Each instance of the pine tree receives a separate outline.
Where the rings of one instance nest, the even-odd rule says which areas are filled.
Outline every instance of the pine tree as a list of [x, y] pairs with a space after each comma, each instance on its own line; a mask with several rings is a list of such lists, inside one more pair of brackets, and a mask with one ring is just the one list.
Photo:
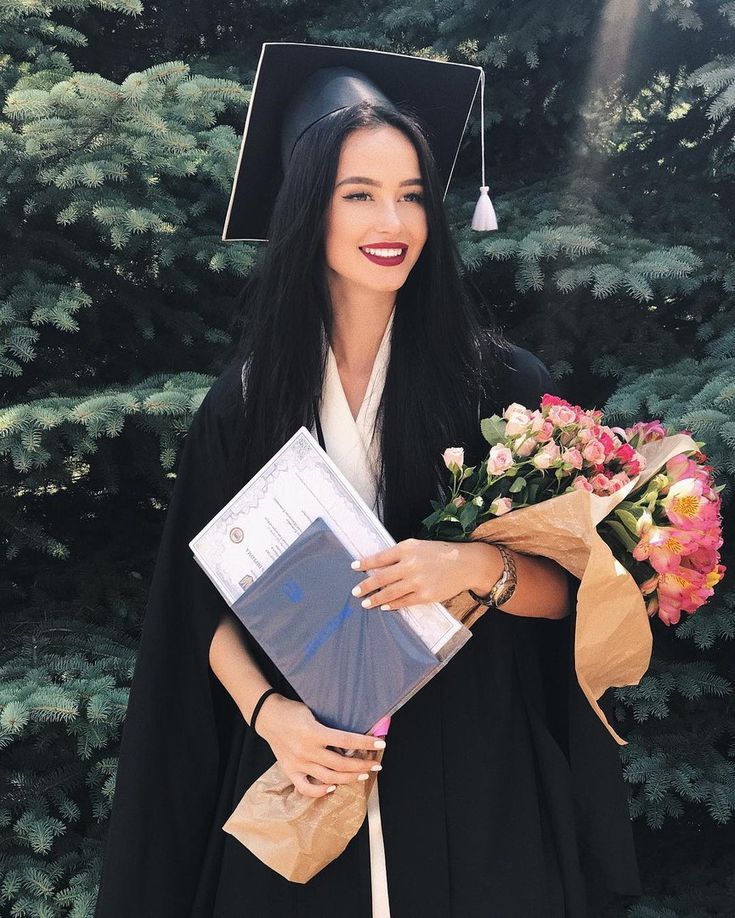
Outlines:
[[[222, 121], [229, 109], [240, 116], [250, 92], [235, 81], [196, 74], [182, 61], [163, 62], [132, 73], [120, 82], [76, 70], [66, 50], [86, 43], [83, 33], [58, 21], [66, 3], [38, 5], [10, 1], [0, 7], [0, 27], [6, 64], [0, 71], [3, 112], [0, 122], [0, 261], [0, 457], [0, 516], [7, 574], [2, 586], [3, 641], [0, 653], [0, 832], [0, 914], [46, 916], [91, 914], [94, 908], [102, 839], [114, 789], [116, 747], [125, 713], [146, 592], [177, 453], [191, 419], [233, 344], [232, 300], [253, 262], [254, 251], [221, 243], [221, 228], [239, 143], [238, 133]], [[129, 15], [141, 12], [138, 0], [100, 1], [98, 7]]]

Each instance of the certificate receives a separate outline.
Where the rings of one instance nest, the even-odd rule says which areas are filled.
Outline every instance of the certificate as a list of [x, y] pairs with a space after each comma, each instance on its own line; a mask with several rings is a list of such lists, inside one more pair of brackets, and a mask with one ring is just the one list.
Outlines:
[[[248, 587], [320, 516], [326, 522], [348, 551], [356, 558], [370, 555], [396, 544], [381, 522], [307, 429], [303, 425], [263, 467], [189, 543], [197, 561], [231, 607]], [[439, 602], [402, 607], [396, 611], [440, 660], [447, 660], [472, 634]]]

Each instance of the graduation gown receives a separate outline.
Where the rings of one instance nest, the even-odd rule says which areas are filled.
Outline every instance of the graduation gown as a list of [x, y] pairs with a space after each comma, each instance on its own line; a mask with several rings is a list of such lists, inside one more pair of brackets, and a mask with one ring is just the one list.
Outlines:
[[[434, 679], [393, 716], [378, 782], [391, 918], [597, 918], [591, 889], [639, 896], [641, 889], [618, 748], [585, 699], [574, 674], [573, 641], [574, 615], [557, 621], [490, 610], [472, 626], [473, 637]], [[245, 482], [227, 484], [242, 394], [241, 366], [235, 361], [216, 380], [195, 415], [185, 441], [153, 575], [123, 733], [95, 918], [371, 918], [371, 897], [368, 819], [341, 855], [306, 884], [291, 883], [264, 865], [222, 827], [251, 783], [275, 762], [269, 745], [248, 727], [236, 705], [209, 667], [208, 651], [225, 602], [195, 561], [187, 544]], [[345, 415], [346, 399], [336, 377], [326, 378], [321, 407], [327, 449], [346, 474], [350, 464], [370, 497], [368, 469], [375, 469], [369, 446], [357, 449], [382, 379], [375, 367], [357, 423]], [[544, 365], [527, 350], [515, 347], [503, 405], [483, 406], [484, 417], [512, 401], [533, 404], [554, 386]], [[268, 681], [289, 697], [296, 695], [243, 628], [243, 636]]]

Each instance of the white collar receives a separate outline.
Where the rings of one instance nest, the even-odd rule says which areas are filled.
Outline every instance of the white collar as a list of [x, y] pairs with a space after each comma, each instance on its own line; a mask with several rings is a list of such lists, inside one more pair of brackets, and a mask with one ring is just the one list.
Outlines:
[[378, 349], [366, 390], [357, 418], [353, 418], [340, 378], [334, 354], [329, 344], [320, 407], [320, 419], [326, 448], [330, 457], [371, 508], [381, 517], [382, 511], [377, 490], [381, 445], [379, 433], [372, 439], [378, 407], [384, 386], [390, 354], [390, 345], [395, 309], [394, 305]]

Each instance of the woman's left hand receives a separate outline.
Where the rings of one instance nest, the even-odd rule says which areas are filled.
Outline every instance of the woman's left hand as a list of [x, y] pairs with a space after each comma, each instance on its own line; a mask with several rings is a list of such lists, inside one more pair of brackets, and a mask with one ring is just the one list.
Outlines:
[[477, 565], [482, 543], [437, 541], [408, 538], [387, 549], [360, 559], [359, 571], [371, 571], [352, 593], [364, 597], [372, 594], [363, 603], [364, 608], [378, 608], [387, 604], [391, 610], [411, 605], [446, 601], [466, 589], [473, 583], [473, 573]]

